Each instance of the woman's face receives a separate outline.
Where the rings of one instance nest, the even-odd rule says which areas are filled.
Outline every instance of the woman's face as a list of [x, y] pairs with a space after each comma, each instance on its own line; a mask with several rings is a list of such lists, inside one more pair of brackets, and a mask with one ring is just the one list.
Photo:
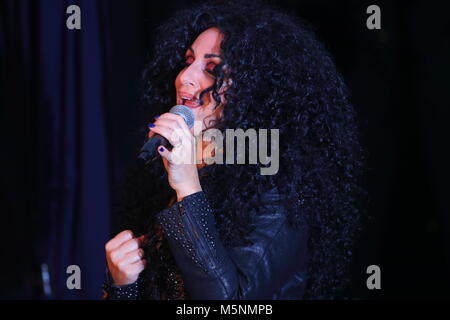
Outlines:
[[[214, 108], [216, 103], [212, 96], [212, 91], [209, 91], [203, 95], [203, 105], [199, 104], [198, 100], [201, 92], [206, 89], [214, 85], [215, 81], [213, 70], [216, 66], [222, 62], [220, 50], [220, 44], [223, 36], [217, 28], [209, 28], [200, 34], [191, 46], [185, 51], [185, 58], [186, 66], [179, 73], [175, 81], [177, 104], [183, 104], [191, 108], [195, 116], [195, 121], [202, 121], [202, 130], [206, 129], [209, 125], [209, 121], [220, 117], [221, 107]], [[183, 99], [184, 96], [193, 97], [191, 102]], [[224, 90], [219, 91], [223, 103], [224, 101], [223, 94]], [[205, 125], [204, 119], [208, 117]], [[193, 134], [193, 127], [191, 131]]]

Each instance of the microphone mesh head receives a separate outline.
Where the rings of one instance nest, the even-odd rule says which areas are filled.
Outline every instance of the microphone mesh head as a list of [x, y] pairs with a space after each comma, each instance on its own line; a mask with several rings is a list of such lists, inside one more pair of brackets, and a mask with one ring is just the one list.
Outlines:
[[192, 128], [194, 124], [195, 119], [194, 114], [190, 108], [186, 106], [182, 105], [176, 105], [172, 107], [169, 112], [175, 114], [182, 116], [186, 123], [189, 128]]

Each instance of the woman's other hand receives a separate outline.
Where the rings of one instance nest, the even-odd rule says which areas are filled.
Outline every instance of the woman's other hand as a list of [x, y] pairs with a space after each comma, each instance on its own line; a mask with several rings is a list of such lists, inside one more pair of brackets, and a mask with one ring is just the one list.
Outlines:
[[144, 235], [137, 238], [133, 238], [133, 233], [129, 230], [125, 230], [106, 243], [105, 247], [107, 263], [109, 271], [113, 279], [115, 284], [120, 286], [134, 283], [138, 278], [139, 274], [145, 269], [146, 261], [143, 257], [145, 252], [142, 248], [145, 239]]

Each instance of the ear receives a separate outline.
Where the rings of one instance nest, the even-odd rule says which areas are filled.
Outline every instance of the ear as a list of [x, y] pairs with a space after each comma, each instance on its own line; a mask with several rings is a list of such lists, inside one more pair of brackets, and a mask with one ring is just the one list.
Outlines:
[[231, 78], [227, 79], [226, 83], [226, 87], [228, 88], [232, 86], [233, 82]]
[[232, 84], [233, 82], [230, 78], [226, 80], [223, 83], [219, 93], [220, 94], [222, 95]]

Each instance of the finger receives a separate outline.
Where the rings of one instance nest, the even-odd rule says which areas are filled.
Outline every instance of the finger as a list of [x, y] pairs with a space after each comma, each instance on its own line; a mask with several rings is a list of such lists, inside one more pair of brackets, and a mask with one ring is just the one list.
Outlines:
[[147, 262], [144, 258], [126, 266], [126, 274], [130, 277], [138, 275], [144, 270], [146, 265], [147, 265]]
[[[177, 114], [169, 113], [165, 113], [160, 116], [157, 121], [162, 120], [160, 124], [165, 125], [166, 124], [172, 128], [172, 129], [176, 130], [176, 128], [180, 129], [182, 131], [178, 132], [181, 136], [182, 134], [185, 138], [189, 138], [193, 137], [193, 135], [191, 131], [183, 117]], [[172, 123], [166, 122], [163, 123], [164, 119], [165, 120], [173, 121]], [[176, 125], [173, 123], [175, 121]]]
[[159, 126], [166, 127], [172, 130], [172, 140], [175, 141], [179, 141], [184, 138], [188, 138], [192, 136], [189, 129], [184, 121], [181, 116], [180, 116], [173, 114], [168, 114], [163, 118], [159, 118], [154, 124], [155, 126]]
[[131, 252], [140, 248], [142, 241], [137, 238], [133, 238], [124, 243], [118, 248], [116, 250], [118, 255], [123, 256], [130, 252]]
[[181, 129], [191, 132], [186, 122], [183, 117], [177, 114], [170, 113], [166, 113], [162, 115], [161, 116], [159, 119], [168, 119], [176, 122]]
[[155, 127], [149, 129], [159, 134], [167, 139], [172, 145], [176, 145], [180, 143], [182, 140], [181, 129], [177, 128], [174, 131], [171, 127], [161, 126], [155, 123]]
[[127, 253], [118, 263], [118, 266], [122, 266], [123, 267], [134, 263], [140, 260], [144, 257], [144, 250], [140, 248]]
[[150, 131], [165, 137], [167, 140], [167, 136], [170, 136], [171, 132], [167, 127], [160, 126], [155, 124], [153, 127], [149, 127]]
[[133, 238], [133, 232], [130, 230], [125, 230], [121, 232], [108, 242], [105, 246], [106, 251], [111, 251], [116, 249], [120, 246], [125, 242], [128, 241]]
[[158, 149], [159, 154], [165, 159], [169, 162], [170, 162], [171, 158], [171, 152], [168, 150], [163, 146], [159, 146]]
[[164, 126], [170, 128], [174, 129], [177, 128], [181, 128], [177, 121], [173, 119], [167, 117], [165, 118], [159, 118], [153, 123], [156, 125]]
[[134, 263], [129, 266], [130, 270], [130, 272], [134, 274], [138, 274], [142, 272], [145, 269], [147, 262], [145, 259], [141, 259]]
[[[164, 118], [169, 119], [176, 122], [178, 126], [174, 127], [177, 133], [181, 138], [182, 139], [188, 141], [186, 140], [192, 139], [194, 138], [193, 134], [182, 116], [176, 114], [168, 113]], [[179, 137], [174, 137], [177, 138]]]
[[124, 265], [120, 267], [119, 268], [120, 273], [128, 279], [132, 279], [137, 277], [145, 268], [146, 264], [145, 260], [140, 260], [136, 262], [131, 264]]

